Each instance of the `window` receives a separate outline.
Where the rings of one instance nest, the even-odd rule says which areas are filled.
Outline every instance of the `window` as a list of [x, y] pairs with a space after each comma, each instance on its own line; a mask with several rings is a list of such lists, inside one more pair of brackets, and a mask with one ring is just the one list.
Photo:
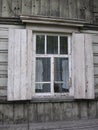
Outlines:
[[69, 77], [71, 76], [70, 71], [70, 36], [60, 35], [40, 34], [36, 34], [35, 37], [35, 70], [35, 77], [34, 82], [35, 88], [35, 93], [38, 94], [49, 93], [47, 94], [62, 93], [68, 93], [69, 91]]
[[[95, 94], [94, 91], [94, 86], [93, 61], [92, 42], [92, 38], [91, 34], [88, 34], [74, 33], [70, 36], [71, 35], [66, 35], [50, 34], [38, 34], [32, 33], [32, 30], [18, 29], [12, 29], [10, 30], [9, 31], [9, 42], [8, 47], [9, 45], [8, 54], [8, 86], [7, 97], [9, 101], [20, 100], [31, 100], [34, 96], [41, 95], [56, 95], [60, 94], [60, 96], [64, 95], [72, 96], [76, 99], [94, 99]], [[31, 40], [33, 39], [34, 41]], [[72, 45], [71, 43], [72, 40]]]

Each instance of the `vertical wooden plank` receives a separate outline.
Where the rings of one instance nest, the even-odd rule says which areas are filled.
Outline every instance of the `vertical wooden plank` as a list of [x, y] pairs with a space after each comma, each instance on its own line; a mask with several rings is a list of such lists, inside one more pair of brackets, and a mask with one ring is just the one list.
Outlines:
[[13, 15], [16, 16], [21, 15], [22, 9], [21, 11], [22, 7], [22, 0], [12, 0], [12, 5]]
[[62, 120], [62, 105], [59, 103], [53, 103], [52, 106], [53, 111], [52, 109], [53, 113], [52, 112], [53, 115], [53, 121], [57, 121]]
[[[26, 31], [22, 31], [21, 33], [20, 31], [20, 50], [19, 55], [20, 53], [20, 59], [19, 57], [20, 61], [20, 72], [19, 77], [20, 75], [19, 79], [20, 77], [20, 89], [19, 87], [20, 95], [20, 99], [22, 99], [22, 100], [26, 98], [27, 98], [27, 93], [26, 95], [27, 91], [27, 46], [26, 35]], [[18, 69], [17, 71], [19, 71]]]
[[32, 36], [32, 30], [27, 30], [27, 35], [26, 33], [27, 41], [27, 88], [26, 89], [27, 99], [31, 99], [33, 93], [32, 84], [32, 66], [33, 68], [32, 63], [33, 52], [33, 48], [32, 45], [33, 47], [32, 41], [33, 43]]
[[4, 119], [4, 112], [3, 105], [5, 104], [0, 104], [0, 122], [3, 123]]
[[64, 103], [63, 102], [63, 107], [62, 111], [63, 109], [62, 114], [62, 118], [63, 120], [67, 120], [70, 119], [71, 121], [72, 117], [72, 110], [73, 112], [72, 107], [72, 103], [66, 103], [68, 102]]
[[41, 0], [33, 0], [32, 3], [32, 15], [40, 15], [40, 12]]
[[14, 61], [13, 63], [14, 59], [14, 45], [13, 47], [14, 42], [15, 34], [14, 30], [9, 30], [9, 40], [8, 53], [8, 89], [7, 90], [8, 100], [13, 100], [14, 98], [14, 79], [13, 81], [14, 73]]
[[24, 120], [23, 108], [23, 104], [14, 104], [14, 108], [13, 106], [14, 111], [13, 109], [14, 115], [13, 114], [14, 117], [14, 123], [22, 123]]
[[8, 0], [7, 2], [7, 0], [3, 0], [2, 3], [2, 15], [3, 17], [7, 17], [11, 16], [12, 12], [10, 9], [11, 9], [11, 4], [12, 0]]
[[44, 121], [44, 104], [42, 103], [38, 103], [37, 106], [37, 121], [42, 121], [40, 122]]
[[13, 104], [4, 104], [3, 107], [4, 115], [3, 119], [4, 123], [13, 123], [14, 119], [13, 118]]
[[45, 103], [44, 106], [44, 113], [45, 117], [44, 115], [45, 121], [52, 121], [53, 120], [52, 107], [52, 103]]
[[21, 65], [21, 52], [20, 54], [21, 50], [21, 40], [20, 42], [21, 35], [20, 37], [21, 33], [19, 29], [19, 31], [15, 30], [15, 34], [14, 45], [13, 44], [14, 48], [14, 60], [13, 58], [14, 62], [14, 66], [13, 67], [14, 71], [13, 69], [14, 75], [14, 80], [13, 78], [14, 84], [13, 82], [14, 86], [14, 100], [20, 99], [21, 97], [20, 98], [21, 94], [20, 96], [21, 89], [20, 91], [21, 79], [21, 71], [20, 73], [21, 69], [20, 67]]
[[44, 16], [49, 16], [50, 14], [50, 0], [41, 0], [41, 4], [40, 7], [41, 5], [40, 10], [40, 14]]
[[31, 46], [32, 31], [28, 31], [28, 33], [27, 34], [26, 30], [20, 29], [12, 29], [12, 30], [8, 32], [10, 32], [9, 45], [9, 53], [8, 58], [9, 56], [9, 61], [8, 78], [8, 100], [24, 100], [31, 99], [32, 90], [31, 86], [32, 86], [32, 54], [32, 44]]
[[60, 5], [59, 3], [60, 9], [60, 17], [64, 18], [65, 20], [67, 18], [68, 20], [68, 14], [69, 10], [68, 5], [68, 0], [60, 0]]
[[84, 47], [84, 35], [82, 34], [73, 34], [73, 41], [72, 46], [73, 50], [72, 48], [73, 52], [72, 51], [73, 64], [72, 68], [73, 78], [72, 76], [74, 83], [74, 90], [75, 98], [85, 98], [85, 62]]
[[0, 0], [0, 16], [2, 16], [2, 0]]
[[97, 105], [95, 101], [90, 101], [88, 107], [88, 117], [92, 119], [93, 117], [93, 120], [96, 116], [97, 110], [96, 112], [96, 107]]
[[80, 1], [82, 0], [77, 0], [77, 10], [78, 16], [78, 20], [85, 20], [85, 8], [84, 3], [85, 5], [85, 0]]
[[86, 64], [85, 62], [86, 66], [86, 88], [85, 89], [87, 98], [92, 98], [90, 99], [94, 98], [94, 71], [93, 60], [93, 56], [92, 41], [92, 35], [88, 34], [85, 34], [85, 60]]
[[22, 14], [25, 15], [31, 15], [32, 9], [32, 0], [22, 0]]
[[28, 114], [29, 112], [29, 120], [30, 122], [34, 122], [38, 121], [37, 118], [38, 115], [37, 110], [37, 104], [36, 103], [32, 103], [31, 105], [30, 103]]
[[87, 102], [80, 102], [80, 118], [83, 119], [88, 119], [88, 115]]
[[73, 120], [78, 119], [79, 119], [79, 107], [77, 102], [73, 102], [72, 105], [72, 119], [75, 119]]
[[50, 15], [52, 16], [56, 16], [54, 17], [60, 16], [59, 4], [59, 0], [50, 0]]
[[68, 11], [68, 18], [71, 19], [77, 19], [77, 0], [73, 1], [74, 0], [68, 0], [68, 8], [69, 6]]

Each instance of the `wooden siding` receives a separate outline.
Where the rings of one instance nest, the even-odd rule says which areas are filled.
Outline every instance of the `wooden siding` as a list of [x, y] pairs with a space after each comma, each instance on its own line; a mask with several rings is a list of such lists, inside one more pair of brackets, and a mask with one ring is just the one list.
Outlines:
[[8, 57], [8, 29], [6, 28], [0, 28], [0, 95], [2, 96], [6, 96], [7, 78], [8, 74], [7, 76], [7, 71]]
[[8, 74], [8, 32], [9, 28], [24, 28], [20, 26], [16, 26], [12, 25], [13, 26], [9, 25], [10, 26], [6, 25], [0, 25], [0, 96], [7, 96], [7, 88]]
[[93, 35], [93, 55], [94, 69], [94, 79], [95, 89], [95, 93], [97, 93], [98, 95], [98, 35]]
[[14, 17], [12, 16], [18, 17], [20, 15], [32, 15], [36, 16], [36, 15], [52, 17], [62, 18], [67, 19], [82, 20], [87, 22], [91, 22], [92, 16], [91, 7], [92, 7], [91, 3], [93, 4], [92, 0], [0, 0], [0, 16], [3, 17]]
[[98, 0], [94, 0], [93, 12], [94, 16], [94, 23], [97, 23], [98, 25]]
[[54, 102], [41, 102], [41, 99], [40, 102], [20, 102], [14, 103], [16, 102], [6, 103], [0, 103], [0, 124], [4, 125], [5, 124], [19, 124], [24, 123], [30, 125], [27, 123], [42, 122], [47, 122], [60, 121], [64, 121], [80, 119], [85, 119], [98, 118], [98, 101], [82, 101], [84, 100], [76, 101], [70, 101], [58, 102], [60, 101]]

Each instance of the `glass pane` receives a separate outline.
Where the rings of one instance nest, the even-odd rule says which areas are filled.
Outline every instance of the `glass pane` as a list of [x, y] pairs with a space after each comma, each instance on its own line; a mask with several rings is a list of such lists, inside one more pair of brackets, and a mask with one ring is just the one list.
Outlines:
[[35, 89], [36, 94], [37, 93], [46, 92], [50, 92], [50, 84], [36, 84]]
[[50, 54], [58, 54], [58, 36], [47, 36], [47, 53]]
[[59, 82], [57, 81], [62, 82], [63, 82], [62, 88], [63, 86], [64, 89], [68, 89], [69, 87], [69, 71], [68, 62], [68, 58], [55, 58], [54, 61], [54, 81], [57, 82], [55, 81]]
[[44, 45], [45, 47], [45, 36], [43, 35], [37, 35], [36, 38], [36, 54], [44, 54], [45, 49]]
[[50, 58], [36, 58], [36, 82], [50, 81]]
[[60, 37], [60, 54], [68, 54], [68, 37]]
[[70, 89], [66, 88], [66, 84], [64, 83], [54, 83], [54, 92], [58, 93], [69, 92], [69, 90]]

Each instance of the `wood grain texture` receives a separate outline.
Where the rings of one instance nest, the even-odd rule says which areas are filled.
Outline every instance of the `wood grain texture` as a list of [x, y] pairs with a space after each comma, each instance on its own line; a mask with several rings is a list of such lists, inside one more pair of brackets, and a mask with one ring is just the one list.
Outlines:
[[72, 71], [74, 72], [74, 88], [75, 98], [85, 98], [85, 62], [84, 47], [84, 35], [80, 34], [73, 34], [74, 41], [73, 42], [73, 46], [72, 44], [73, 48], [73, 52], [74, 50], [73, 54], [74, 52], [73, 57], [74, 63], [74, 67]]
[[22, 14], [25, 15], [30, 15], [32, 11], [32, 0], [22, 0]]
[[10, 11], [11, 7], [11, 4], [12, 0], [8, 0], [7, 2], [7, 0], [3, 0], [2, 3], [2, 16], [5, 17], [11, 16], [11, 9]]
[[[29, 64], [31, 59], [31, 56], [29, 54], [32, 50], [31, 51], [28, 49], [32, 49], [30, 48], [31, 46], [29, 40], [27, 40], [27, 35], [28, 37], [26, 30], [18, 29], [13, 29], [9, 31], [9, 50], [8, 57], [9, 55], [8, 72], [8, 100], [26, 100], [31, 98], [31, 80], [30, 82], [31, 78], [31, 73], [32, 71], [30, 69], [32, 64]], [[30, 37], [32, 35], [29, 35], [29, 39]], [[29, 79], [30, 77], [30, 81]], [[29, 46], [30, 44], [30, 47]]]
[[92, 35], [88, 34], [85, 34], [85, 59], [86, 69], [85, 67], [86, 71], [86, 87], [85, 92], [86, 90], [86, 97], [88, 98], [92, 98], [90, 99], [94, 98], [94, 73], [93, 58], [93, 54], [92, 43], [93, 43], [92, 39]]
[[93, 99], [94, 97], [94, 77], [93, 64], [93, 60], [92, 43], [92, 36], [89, 34], [74, 34], [73, 51], [74, 51], [73, 53], [74, 63], [73, 68], [74, 84], [74, 88], [75, 98], [80, 98]]

